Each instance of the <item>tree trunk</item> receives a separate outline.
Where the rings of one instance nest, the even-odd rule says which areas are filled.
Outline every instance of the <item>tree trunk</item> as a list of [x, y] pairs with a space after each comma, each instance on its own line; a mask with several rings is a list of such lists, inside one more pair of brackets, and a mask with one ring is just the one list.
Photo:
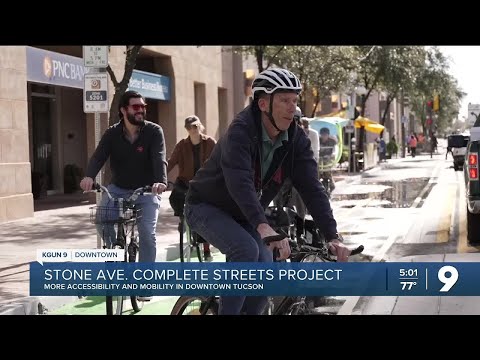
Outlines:
[[315, 98], [314, 106], [312, 112], [311, 118], [315, 117], [316, 110], [321, 99], [319, 95], [318, 94]]
[[264, 50], [264, 46], [255, 46], [255, 55], [259, 72], [260, 73], [264, 70], [263, 66]]
[[110, 66], [107, 67], [107, 72], [108, 72], [113, 83], [115, 88], [115, 92], [112, 101], [109, 113], [109, 125], [112, 125], [118, 121], [118, 109], [121, 98], [126, 91], [134, 69], [135, 67], [137, 58], [142, 46], [127, 46], [125, 63], [125, 67], [124, 74], [122, 80], [118, 82], [114, 73]]
[[[115, 91], [110, 108], [109, 115], [109, 126], [110, 126], [119, 121], [118, 110], [121, 98], [126, 91], [134, 69], [135, 67], [137, 58], [142, 46], [126, 46], [125, 71], [122, 79], [119, 83], [109, 64], [107, 70], [114, 85]], [[104, 164], [103, 184], [105, 185], [109, 183], [111, 179], [110, 159]]]

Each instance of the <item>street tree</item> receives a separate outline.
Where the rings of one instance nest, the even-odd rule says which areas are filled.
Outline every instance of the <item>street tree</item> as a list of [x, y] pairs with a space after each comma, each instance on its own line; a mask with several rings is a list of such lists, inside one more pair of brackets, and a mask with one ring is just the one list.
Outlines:
[[438, 128], [445, 129], [459, 111], [461, 99], [465, 95], [459, 87], [457, 82], [448, 72], [449, 67], [448, 60], [440, 50], [436, 47], [432, 47], [427, 50], [426, 57], [426, 64], [420, 76], [418, 76], [410, 97], [412, 110], [420, 121], [423, 133], [427, 135], [430, 126], [426, 120], [433, 114], [432, 110], [428, 108], [429, 101], [432, 101], [435, 95], [439, 96], [441, 103], [440, 110], [436, 115], [436, 124]]
[[408, 94], [413, 90], [418, 76], [422, 75], [425, 65], [425, 61], [426, 51], [424, 47], [420, 46], [396, 46], [394, 47], [389, 47], [386, 55], [385, 64], [385, 68], [381, 76], [379, 83], [379, 90], [383, 91], [387, 94], [383, 113], [381, 116], [380, 124], [384, 126], [390, 110], [390, 106], [394, 99], [399, 99], [403, 93]]
[[122, 79], [119, 82], [110, 64], [107, 67], [107, 71], [114, 86], [115, 91], [110, 108], [109, 115], [109, 125], [112, 125], [118, 121], [118, 107], [121, 98], [128, 88], [129, 83], [134, 69], [136, 64], [137, 58], [142, 46], [135, 45], [133, 46], [126, 46], [125, 54], [125, 58], [124, 71]]
[[[303, 90], [302, 94], [300, 94], [299, 103], [302, 110], [307, 116], [313, 117], [321, 100], [334, 92], [342, 90], [348, 86], [350, 70], [353, 68], [353, 48], [348, 46], [287, 46], [285, 50], [276, 58], [275, 63], [279, 66], [289, 69], [297, 75], [302, 84]], [[313, 106], [309, 109], [306, 108], [307, 99], [310, 95], [313, 99]]]
[[285, 50], [286, 46], [275, 46], [258, 45], [254, 46], [235, 46], [231, 49], [235, 52], [245, 55], [250, 55], [254, 57], [256, 61], [259, 73], [270, 67], [275, 64], [279, 55]]
[[[361, 95], [360, 107], [360, 114], [363, 118], [365, 115], [366, 103], [371, 94], [374, 90], [378, 91], [382, 80], [385, 76], [386, 71], [389, 58], [389, 53], [392, 47], [390, 46], [355, 46], [354, 50], [356, 61], [355, 73], [356, 75], [354, 85], [364, 88], [364, 94]], [[365, 134], [365, 127], [362, 125], [359, 130], [358, 148], [363, 149]]]

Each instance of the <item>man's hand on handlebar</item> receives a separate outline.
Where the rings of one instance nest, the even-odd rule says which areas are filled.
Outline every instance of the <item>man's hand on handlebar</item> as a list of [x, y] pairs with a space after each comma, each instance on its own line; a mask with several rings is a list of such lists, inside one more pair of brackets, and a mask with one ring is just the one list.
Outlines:
[[[291, 250], [288, 238], [284, 237], [283, 240], [273, 241], [266, 245], [273, 251], [274, 247], [278, 249], [279, 255], [276, 260], [286, 260], [290, 256]], [[275, 236], [280, 236], [276, 231], [272, 229], [270, 225], [266, 223], [258, 224], [257, 230], [262, 240], [268, 237]]]
[[164, 192], [167, 188], [167, 186], [163, 183], [154, 183], [152, 186], [152, 193], [156, 195], [158, 195]]
[[91, 191], [92, 189], [93, 183], [94, 185], [94, 181], [93, 179], [89, 177], [86, 177], [82, 179], [80, 183], [80, 188], [84, 191]]
[[349, 257], [351, 253], [351, 250], [344, 245], [339, 239], [335, 239], [329, 242], [329, 250], [337, 257], [337, 261], [340, 262], [347, 262]]

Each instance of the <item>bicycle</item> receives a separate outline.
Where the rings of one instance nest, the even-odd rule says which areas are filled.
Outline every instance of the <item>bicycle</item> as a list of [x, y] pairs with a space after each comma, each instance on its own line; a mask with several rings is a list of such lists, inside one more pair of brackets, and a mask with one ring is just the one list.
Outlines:
[[[178, 232], [179, 230], [179, 253], [181, 262], [190, 262], [191, 260], [192, 250], [195, 250], [198, 258], [199, 262], [203, 262], [203, 258], [204, 254], [203, 249], [203, 243], [198, 240], [198, 235], [190, 230], [183, 213], [185, 197], [185, 193], [181, 195], [177, 195], [174, 199], [170, 198], [170, 202], [171, 206], [174, 210], [174, 215], [179, 217]], [[173, 191], [176, 184], [168, 180], [168, 190]]]
[[[327, 195], [330, 199], [332, 188], [333, 183], [332, 176], [332, 168], [335, 164], [334, 160], [331, 155], [323, 155], [319, 157], [318, 165], [319, 169], [319, 179], [325, 189]], [[322, 150], [329, 147], [323, 146]]]
[[[321, 261], [336, 262], [328, 248], [328, 245], [318, 228], [314, 226], [305, 229], [312, 232], [311, 236], [306, 238], [311, 239], [312, 245], [305, 244], [303, 238], [300, 242], [289, 239], [291, 250], [291, 254], [289, 260], [293, 262], [314, 262]], [[219, 303], [219, 296], [180, 296], [171, 311], [171, 315], [218, 315]], [[304, 315], [309, 314], [310, 307], [307, 301], [307, 296], [275, 296], [269, 298], [268, 304], [264, 310], [263, 315]], [[267, 245], [271, 242], [284, 239], [288, 234], [284, 233], [282, 229], [285, 229], [286, 224], [280, 223], [277, 228], [282, 234], [267, 237], [263, 239]], [[290, 219], [296, 215], [294, 209], [289, 209], [288, 215], [284, 208], [284, 214], [281, 210], [277, 209], [277, 213], [284, 219]], [[351, 255], [355, 255], [361, 253], [365, 248], [361, 245], [351, 251]], [[274, 249], [274, 260], [279, 255]], [[287, 227], [293, 226], [291, 221]]]
[[[141, 209], [136, 207], [135, 202], [140, 195], [151, 194], [151, 186], [141, 187], [133, 191], [132, 195], [128, 199], [120, 198], [114, 198], [105, 186], [94, 184], [92, 190], [84, 192], [99, 192], [107, 194], [109, 200], [113, 202], [113, 206], [94, 206], [90, 208], [90, 219], [93, 224], [102, 225], [102, 230], [105, 231], [105, 226], [112, 227], [114, 231], [117, 224], [115, 243], [109, 243], [105, 242], [104, 231], [101, 238], [104, 242], [103, 249], [124, 249], [125, 253], [123, 262], [138, 262], [139, 250], [139, 242], [138, 237], [135, 232], [135, 228], [137, 221], [141, 216]], [[106, 296], [106, 309], [107, 315], [122, 315], [125, 296]], [[139, 312], [143, 307], [144, 301], [139, 300], [139, 296], [130, 296], [131, 304], [134, 312]], [[128, 235], [130, 235], [130, 241], [128, 241]]]
[[[199, 262], [203, 262], [204, 251], [203, 250], [203, 243], [198, 240], [198, 234], [192, 232], [188, 224], [185, 219], [183, 213], [180, 217], [179, 225], [180, 241], [180, 258], [181, 262], [191, 262], [192, 250], [196, 251], [197, 257]], [[184, 242], [184, 233], [186, 237], [186, 245]]]

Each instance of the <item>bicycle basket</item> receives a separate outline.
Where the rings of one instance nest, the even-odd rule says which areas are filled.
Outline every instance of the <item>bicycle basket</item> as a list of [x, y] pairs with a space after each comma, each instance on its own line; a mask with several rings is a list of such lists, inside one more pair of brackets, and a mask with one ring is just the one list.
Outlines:
[[108, 206], [94, 206], [90, 208], [90, 220], [92, 224], [114, 224], [123, 223], [127, 222], [132, 221], [141, 217], [141, 209], [129, 208], [123, 211], [123, 217], [120, 217], [120, 213], [118, 207]]

